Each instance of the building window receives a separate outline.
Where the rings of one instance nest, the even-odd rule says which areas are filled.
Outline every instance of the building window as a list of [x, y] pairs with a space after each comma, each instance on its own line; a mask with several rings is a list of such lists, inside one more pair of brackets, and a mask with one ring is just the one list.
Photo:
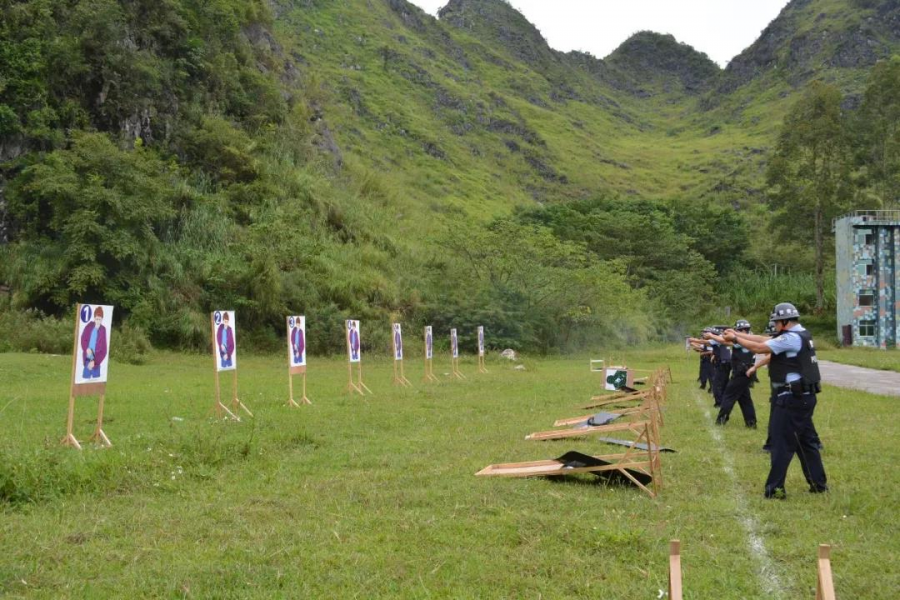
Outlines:
[[858, 295], [858, 306], [863, 307], [870, 307], [875, 305], [875, 294], [873, 290], [861, 290]]
[[859, 276], [864, 277], [870, 277], [874, 275], [874, 265], [872, 260], [867, 260], [865, 259], [860, 261], [857, 265], [857, 272]]
[[875, 337], [876, 329], [876, 322], [873, 320], [868, 320], [864, 321], [859, 321], [859, 337]]
[[870, 245], [874, 244], [874, 233], [869, 229], [856, 229], [856, 243], [859, 244]]

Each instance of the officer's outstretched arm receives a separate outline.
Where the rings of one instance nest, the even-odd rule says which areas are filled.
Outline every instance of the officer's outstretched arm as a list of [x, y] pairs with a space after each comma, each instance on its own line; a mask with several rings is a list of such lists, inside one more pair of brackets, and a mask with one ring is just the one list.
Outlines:
[[722, 336], [716, 334], [711, 332], [707, 332], [703, 334], [705, 339], [711, 339], [723, 345], [732, 346], [733, 342], [728, 340]]
[[725, 338], [738, 343], [752, 352], [760, 354], [771, 354], [771, 348], [763, 341], [769, 341], [767, 337], [754, 335], [736, 331], [732, 329], [728, 329], [724, 334]]

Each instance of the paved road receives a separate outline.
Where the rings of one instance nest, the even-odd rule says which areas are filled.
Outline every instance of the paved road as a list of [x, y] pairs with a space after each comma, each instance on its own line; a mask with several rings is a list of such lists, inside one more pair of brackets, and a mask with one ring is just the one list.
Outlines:
[[824, 383], [840, 387], [865, 391], [878, 394], [896, 396], [900, 396], [900, 373], [892, 371], [887, 371], [842, 364], [820, 360], [819, 363], [821, 375]]

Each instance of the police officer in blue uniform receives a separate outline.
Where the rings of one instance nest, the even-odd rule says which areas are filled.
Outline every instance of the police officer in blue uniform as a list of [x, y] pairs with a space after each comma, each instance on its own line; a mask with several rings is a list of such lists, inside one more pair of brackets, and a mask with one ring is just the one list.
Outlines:
[[772, 391], [772, 409], [770, 426], [771, 446], [771, 467], [765, 486], [765, 498], [784, 498], [787, 471], [795, 453], [798, 457], [811, 493], [828, 492], [826, 476], [818, 446], [818, 438], [812, 421], [821, 382], [812, 336], [799, 322], [800, 314], [792, 303], [777, 304], [771, 316], [779, 335], [771, 339], [731, 329], [725, 332], [723, 338], [740, 344], [754, 352], [770, 355], [769, 367]]
[[[725, 344], [720, 343], [704, 334], [704, 338], [709, 339], [709, 342], [712, 347], [714, 368], [712, 386], [712, 391], [714, 399], [714, 407], [719, 408], [721, 405], [724, 392], [729, 380], [731, 372], [731, 348]], [[713, 330], [721, 332], [726, 328], [722, 327], [718, 327]]]
[[[720, 410], [715, 423], [724, 426], [728, 421], [735, 403], [739, 404], [746, 427], [755, 429], [757, 421], [755, 409], [752, 399], [750, 389], [757, 380], [755, 376], [755, 369], [751, 370], [755, 362], [755, 353], [736, 342], [730, 342], [722, 337], [711, 333], [706, 335], [724, 346], [729, 346], [731, 350], [731, 376], [723, 392]], [[750, 333], [752, 327], [748, 321], [742, 319], [735, 322], [734, 331], [745, 333]]]
[[[695, 346], [693, 347], [700, 355], [699, 375], [698, 379], [700, 383], [700, 389], [703, 390], [707, 389], [707, 383], [709, 386], [708, 391], [712, 394], [712, 386], [714, 368], [712, 361], [712, 347], [704, 341], [699, 347]], [[704, 328], [703, 332], [712, 331], [712, 328]]]

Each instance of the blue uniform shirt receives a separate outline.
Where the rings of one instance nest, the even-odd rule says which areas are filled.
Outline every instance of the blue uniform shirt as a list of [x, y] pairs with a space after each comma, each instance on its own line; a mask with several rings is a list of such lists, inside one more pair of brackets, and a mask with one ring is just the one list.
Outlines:
[[[799, 323], [790, 329], [782, 333], [777, 337], [767, 341], [765, 343], [771, 350], [774, 355], [785, 353], [786, 357], [793, 358], [799, 353], [802, 348], [802, 338], [794, 332], [804, 331], [806, 330]], [[802, 379], [801, 373], [789, 372], [784, 383], [789, 383]], [[774, 382], [778, 384], [783, 382]]]

